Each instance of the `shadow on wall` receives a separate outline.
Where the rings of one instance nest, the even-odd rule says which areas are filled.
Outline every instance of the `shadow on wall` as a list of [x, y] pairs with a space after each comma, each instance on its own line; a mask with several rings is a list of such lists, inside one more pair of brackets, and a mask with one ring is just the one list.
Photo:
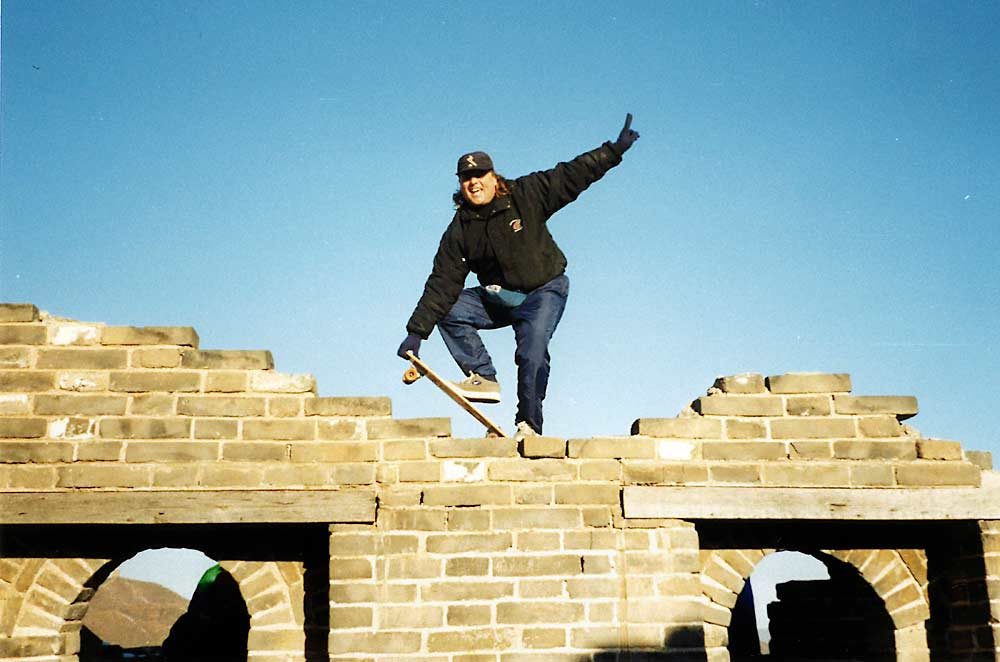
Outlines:
[[704, 635], [701, 628], [692, 627], [674, 629], [666, 640], [663, 649], [639, 651], [606, 650], [580, 659], [580, 662], [592, 660], [596, 662], [706, 662], [707, 656], [704, 647]]

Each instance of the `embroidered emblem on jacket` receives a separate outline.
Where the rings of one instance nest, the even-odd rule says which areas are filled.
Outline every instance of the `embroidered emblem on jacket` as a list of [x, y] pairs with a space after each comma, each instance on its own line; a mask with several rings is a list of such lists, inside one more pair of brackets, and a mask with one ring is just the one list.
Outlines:
[[512, 220], [509, 224], [512, 229], [515, 233], [520, 232], [523, 228], [522, 224], [521, 219], [517, 218], [517, 219]]

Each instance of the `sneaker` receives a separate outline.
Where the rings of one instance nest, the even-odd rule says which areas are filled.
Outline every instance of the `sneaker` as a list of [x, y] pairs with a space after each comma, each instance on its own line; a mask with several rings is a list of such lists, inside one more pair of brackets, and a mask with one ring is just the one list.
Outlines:
[[460, 382], [452, 382], [452, 385], [464, 396], [472, 402], [491, 403], [500, 403], [500, 387], [498, 382], [479, 375], [473, 372], [464, 380]]
[[531, 426], [530, 424], [525, 421], [517, 422], [515, 437], [514, 435], [514, 440], [518, 442], [522, 441], [527, 437], [534, 437], [539, 436]]

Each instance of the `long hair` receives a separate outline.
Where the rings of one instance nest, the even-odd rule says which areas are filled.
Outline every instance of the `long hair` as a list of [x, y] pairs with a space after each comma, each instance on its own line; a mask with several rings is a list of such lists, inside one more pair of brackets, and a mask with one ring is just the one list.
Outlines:
[[[494, 174], [497, 180], [497, 187], [495, 195], [497, 197], [502, 197], [510, 194], [510, 187], [508, 181], [505, 177], [494, 171]], [[461, 191], [460, 185], [453, 194], [453, 202], [456, 209], [462, 206], [465, 201]]]

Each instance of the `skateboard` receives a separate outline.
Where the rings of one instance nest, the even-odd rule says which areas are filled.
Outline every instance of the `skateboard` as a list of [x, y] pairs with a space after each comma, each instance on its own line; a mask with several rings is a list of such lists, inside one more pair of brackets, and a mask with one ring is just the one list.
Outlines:
[[443, 379], [418, 357], [411, 352], [407, 352], [407, 357], [412, 365], [404, 372], [402, 380], [405, 384], [409, 385], [425, 376], [463, 409], [486, 427], [489, 436], [507, 437], [501, 428], [493, 422], [474, 406], [470, 400], [463, 395], [449, 382]]

